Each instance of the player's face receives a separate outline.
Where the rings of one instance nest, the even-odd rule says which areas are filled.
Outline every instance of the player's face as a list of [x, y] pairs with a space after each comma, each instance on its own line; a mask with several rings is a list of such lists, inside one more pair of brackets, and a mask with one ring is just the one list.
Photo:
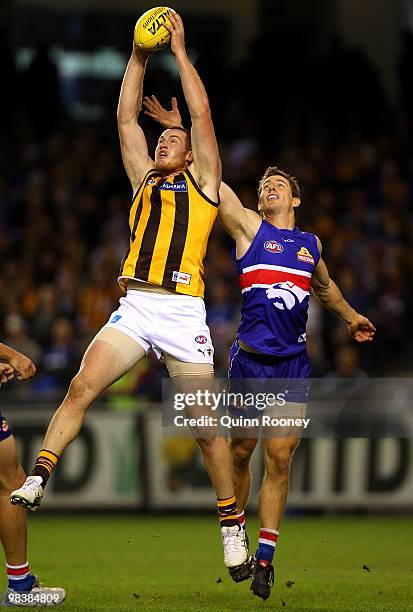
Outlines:
[[175, 130], [171, 129], [163, 132], [160, 137], [155, 152], [155, 163], [156, 169], [165, 172], [173, 172], [186, 167], [192, 160], [191, 152], [187, 148], [186, 136], [184, 132], [180, 130]]
[[274, 211], [283, 211], [287, 212], [292, 208], [299, 205], [300, 200], [297, 198], [293, 198], [289, 181], [283, 177], [278, 175], [272, 175], [265, 180], [261, 188], [258, 206], [260, 211], [263, 211], [265, 216]]

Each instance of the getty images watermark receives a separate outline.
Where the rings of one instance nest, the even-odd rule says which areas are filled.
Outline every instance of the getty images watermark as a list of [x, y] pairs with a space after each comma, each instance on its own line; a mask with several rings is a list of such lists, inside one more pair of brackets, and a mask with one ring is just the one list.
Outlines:
[[[288, 391], [276, 393], [237, 393], [224, 390], [216, 392], [208, 390], [199, 390], [194, 393], [173, 393], [173, 410], [180, 412], [185, 410], [187, 414], [174, 414], [173, 423], [176, 427], [187, 427], [208, 428], [220, 426], [229, 429], [236, 428], [275, 427], [280, 428], [290, 427], [306, 429], [311, 419], [300, 416], [274, 414], [288, 404]], [[191, 412], [191, 408], [203, 413], [196, 415], [187, 415], [188, 411]], [[227, 412], [223, 414], [216, 414], [223, 410]]]
[[178, 393], [170, 378], [162, 381], [162, 424], [165, 435], [184, 437], [192, 435], [228, 435], [230, 431], [238, 437], [250, 437], [251, 428], [255, 428], [254, 435], [265, 437], [287, 437], [295, 435], [305, 438], [413, 438], [413, 378], [369, 378], [365, 375], [351, 378], [332, 377], [305, 379], [234, 379], [216, 378], [214, 382], [190, 380], [192, 393]]

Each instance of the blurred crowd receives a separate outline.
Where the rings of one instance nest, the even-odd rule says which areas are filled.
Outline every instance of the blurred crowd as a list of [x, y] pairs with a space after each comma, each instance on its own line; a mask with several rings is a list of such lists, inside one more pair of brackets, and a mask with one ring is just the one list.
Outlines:
[[[245, 206], [256, 209], [258, 180], [267, 166], [276, 164], [298, 177], [303, 194], [297, 222], [302, 229], [316, 233], [324, 245], [323, 258], [347, 300], [375, 323], [378, 333], [373, 345], [359, 346], [351, 342], [345, 325], [311, 301], [308, 340], [314, 376], [393, 376], [410, 374], [409, 354], [412, 337], [413, 294], [409, 284], [413, 271], [413, 153], [411, 76], [413, 72], [412, 37], [406, 33], [400, 64], [400, 89], [397, 102], [389, 102], [376, 74], [360, 50], [348, 50], [335, 38], [328, 53], [310, 67], [291, 55], [278, 67], [259, 61], [268, 51], [259, 42], [252, 44], [248, 60], [236, 70], [213, 78], [200, 58], [200, 72], [206, 79], [222, 154], [224, 179], [235, 189]], [[85, 348], [115, 308], [121, 294], [116, 282], [120, 261], [129, 245], [128, 216], [131, 192], [120, 158], [113, 105], [105, 125], [76, 125], [58, 105], [55, 87], [51, 99], [39, 84], [59, 78], [44, 53], [26, 75], [34, 99], [1, 116], [3, 127], [0, 148], [0, 249], [3, 269], [0, 278], [0, 338], [35, 360], [39, 373], [28, 385], [13, 386], [25, 401], [33, 390], [36, 398], [60, 398], [79, 364]], [[231, 257], [232, 242], [217, 222], [210, 240], [206, 268], [206, 305], [216, 353], [217, 375], [226, 375], [228, 350], [239, 322], [240, 294], [238, 279]], [[117, 408], [159, 400], [164, 367], [150, 356], [106, 393], [105, 400]], [[156, 93], [165, 104], [176, 91], [176, 84], [159, 70], [148, 74], [146, 94]], [[160, 130], [146, 119], [142, 120], [152, 148]]]

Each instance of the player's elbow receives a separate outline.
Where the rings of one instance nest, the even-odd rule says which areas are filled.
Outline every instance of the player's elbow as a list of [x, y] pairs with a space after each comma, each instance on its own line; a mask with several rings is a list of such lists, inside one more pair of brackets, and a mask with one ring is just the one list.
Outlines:
[[128, 111], [123, 108], [119, 105], [117, 109], [117, 122], [119, 127], [135, 125], [137, 120], [137, 114], [134, 112]]
[[190, 112], [192, 121], [196, 120], [203, 121], [203, 122], [212, 120], [211, 116], [211, 112], [208, 100], [205, 100], [198, 103], [192, 108]]

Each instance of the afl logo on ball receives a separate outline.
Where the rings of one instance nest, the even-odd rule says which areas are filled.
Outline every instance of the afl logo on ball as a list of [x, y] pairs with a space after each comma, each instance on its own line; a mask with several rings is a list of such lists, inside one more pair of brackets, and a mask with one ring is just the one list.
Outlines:
[[266, 241], [264, 244], [264, 248], [268, 251], [272, 253], [282, 253], [284, 249], [282, 245], [275, 241], [271, 240], [272, 241]]
[[195, 341], [199, 344], [205, 344], [207, 342], [207, 338], [203, 335], [198, 335], [195, 339]]

